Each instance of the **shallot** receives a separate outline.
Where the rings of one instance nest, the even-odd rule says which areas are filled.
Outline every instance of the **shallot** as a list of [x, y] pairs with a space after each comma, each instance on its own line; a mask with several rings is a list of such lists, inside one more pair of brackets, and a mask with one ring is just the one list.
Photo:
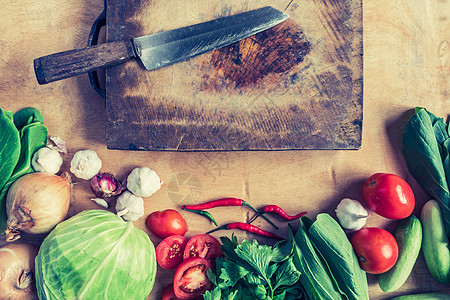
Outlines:
[[35, 258], [38, 252], [38, 247], [30, 244], [22, 243], [11, 243], [0, 248], [0, 299], [31, 300], [38, 299], [36, 290], [34, 273], [35, 269]]
[[95, 195], [100, 198], [113, 196], [118, 195], [122, 192], [122, 185], [120, 181], [116, 179], [112, 173], [104, 172], [103, 173], [99, 173], [93, 177], [90, 181], [90, 185], [92, 190]]
[[67, 171], [60, 176], [48, 173], [39, 172], [37, 173], [32, 173], [22, 176], [11, 185], [6, 198], [6, 207], [8, 216], [6, 234], [6, 241], [10, 242], [20, 238], [20, 231], [35, 234], [48, 233], [60, 222], [64, 220], [67, 214], [70, 202], [71, 190], [71, 181]]

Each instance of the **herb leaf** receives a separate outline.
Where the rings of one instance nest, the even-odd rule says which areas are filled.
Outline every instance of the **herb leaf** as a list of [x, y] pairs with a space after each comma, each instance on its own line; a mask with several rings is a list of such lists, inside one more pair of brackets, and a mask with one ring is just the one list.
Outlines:
[[219, 278], [223, 280], [224, 284], [226, 284], [226, 286], [231, 287], [235, 285], [239, 280], [243, 278], [248, 274], [250, 273], [250, 271], [239, 265], [231, 261], [224, 261], [222, 265], [221, 272]]
[[209, 271], [208, 276], [215, 286], [213, 292], [205, 294], [205, 299], [213, 299], [220, 289], [221, 299], [264, 299], [268, 300], [275, 299], [296, 299], [303, 293], [297, 284], [300, 274], [296, 268], [292, 261], [292, 254], [293, 242], [280, 242], [273, 246], [259, 244], [257, 240], [249, 241], [244, 239], [240, 245], [233, 234], [231, 238], [221, 237], [224, 258], [216, 260], [216, 272]]
[[274, 290], [281, 286], [288, 286], [293, 285], [298, 281], [300, 277], [300, 273], [296, 268], [292, 260], [287, 260], [278, 268], [276, 274], [275, 272], [276, 279], [276, 283], [274, 287]]
[[244, 240], [241, 245], [236, 248], [235, 251], [238, 256], [252, 266], [257, 272], [259, 274], [265, 278], [267, 278], [269, 264], [272, 258], [272, 247], [264, 245], [259, 245], [257, 240], [253, 240], [253, 245], [249, 240]]

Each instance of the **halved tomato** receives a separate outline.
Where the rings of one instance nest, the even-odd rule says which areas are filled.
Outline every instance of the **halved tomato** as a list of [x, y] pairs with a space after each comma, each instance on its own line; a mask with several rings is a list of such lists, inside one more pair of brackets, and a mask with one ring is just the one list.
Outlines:
[[185, 260], [191, 257], [199, 257], [207, 259], [214, 267], [215, 263], [217, 257], [219, 257], [223, 255], [220, 242], [213, 236], [208, 234], [199, 234], [192, 237], [188, 242], [184, 251], [183, 258]]
[[176, 297], [183, 299], [193, 299], [201, 295], [212, 288], [213, 286], [207, 275], [206, 271], [212, 267], [209, 261], [203, 258], [199, 257], [192, 257], [182, 262], [178, 267], [175, 273], [174, 279], [174, 283], [173, 287]]
[[173, 269], [177, 267], [183, 260], [183, 254], [187, 243], [187, 239], [180, 235], [172, 235], [162, 240], [156, 248], [156, 259], [158, 263], [162, 268], [167, 269]]

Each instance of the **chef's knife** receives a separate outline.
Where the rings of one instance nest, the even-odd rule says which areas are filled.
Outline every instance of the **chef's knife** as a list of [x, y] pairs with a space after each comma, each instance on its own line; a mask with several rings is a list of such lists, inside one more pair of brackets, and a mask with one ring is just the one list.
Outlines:
[[262, 8], [186, 27], [135, 38], [125, 41], [115, 41], [76, 50], [72, 50], [53, 54], [35, 59], [34, 66], [37, 79], [39, 84], [43, 84], [62, 79], [79, 75], [99, 69], [116, 65], [137, 57], [147, 70], [152, 70], [194, 57], [231, 44], [272, 27], [287, 19], [288, 15], [274, 8], [268, 6]]

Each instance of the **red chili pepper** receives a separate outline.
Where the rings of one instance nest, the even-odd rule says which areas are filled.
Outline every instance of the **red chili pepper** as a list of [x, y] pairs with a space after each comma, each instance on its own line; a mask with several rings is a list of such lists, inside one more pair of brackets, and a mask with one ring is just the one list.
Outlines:
[[218, 230], [230, 230], [237, 229], [248, 232], [256, 234], [260, 236], [262, 236], [276, 239], [280, 240], [284, 239], [270, 232], [263, 230], [262, 229], [251, 224], [240, 222], [235, 222], [233, 223], [226, 224], [224, 225], [219, 227], [208, 232], [206, 233], [209, 234]]
[[223, 199], [219, 199], [206, 202], [201, 204], [193, 205], [183, 205], [181, 209], [200, 210], [211, 209], [211, 208], [227, 206], [247, 206], [251, 207], [248, 203], [241, 199], [235, 198], [221, 198]]
[[[240, 206], [246, 206], [250, 208], [260, 216], [260, 212], [253, 207], [247, 202], [242, 199], [234, 198], [222, 198], [220, 199], [214, 200], [206, 202], [201, 204], [193, 205], [185, 205], [181, 206], [181, 209], [186, 210], [184, 209], [195, 210], [202, 210], [209, 209], [217, 207]], [[271, 221], [266, 217], [263, 214], [262, 217], [268, 221], [268, 222], [277, 229], [279, 228]]]
[[292, 216], [287, 214], [282, 208], [276, 205], [267, 205], [262, 208], [262, 211], [264, 211], [260, 214], [267, 213], [275, 213], [285, 220], [289, 220], [290, 221], [295, 220], [301, 217], [307, 213], [306, 211], [300, 213]]

